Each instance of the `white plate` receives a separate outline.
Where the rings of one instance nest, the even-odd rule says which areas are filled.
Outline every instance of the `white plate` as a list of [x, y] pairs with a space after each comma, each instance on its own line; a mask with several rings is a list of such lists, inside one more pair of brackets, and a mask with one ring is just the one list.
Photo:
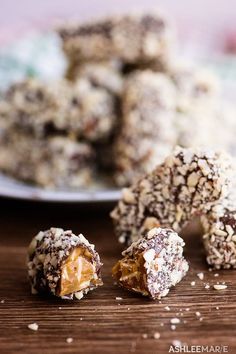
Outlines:
[[19, 199], [36, 201], [57, 202], [68, 202], [72, 203], [75, 202], [86, 203], [95, 202], [93, 203], [102, 202], [114, 202], [119, 199], [121, 194], [120, 190], [116, 189], [105, 189], [105, 187], [102, 189], [95, 188], [87, 190], [51, 190], [33, 186], [22, 183], [0, 173], [0, 196]]

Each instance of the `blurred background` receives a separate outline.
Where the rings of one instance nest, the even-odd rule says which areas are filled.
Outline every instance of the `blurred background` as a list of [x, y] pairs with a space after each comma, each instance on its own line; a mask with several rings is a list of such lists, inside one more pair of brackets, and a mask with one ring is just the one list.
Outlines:
[[[194, 0], [190, 1], [184, 0], [179, 1], [171, 0], [160, 1], [150, 0], [121, 0], [117, 1], [101, 0], [80, 1], [74, 0], [43, 0], [39, 2], [34, 2], [30, 0], [0, 0], [0, 76], [3, 81], [0, 86], [4, 86], [7, 79], [11, 76], [17, 75], [17, 73], [10, 73], [12, 66], [9, 55], [18, 59], [18, 63], [28, 62], [30, 57], [38, 58], [40, 70], [44, 70], [46, 75], [50, 78], [55, 76], [62, 71], [63, 66], [62, 59], [57, 61], [53, 68], [45, 64], [41, 54], [41, 47], [46, 48], [48, 56], [59, 57], [60, 53], [54, 48], [58, 45], [53, 37], [43, 37], [43, 42], [37, 38], [37, 46], [32, 44], [32, 37], [30, 33], [49, 29], [61, 22], [73, 19], [84, 21], [92, 18], [106, 15], [159, 8], [169, 15], [177, 28], [179, 41], [178, 45], [179, 51], [187, 57], [197, 59], [214, 68], [217, 67], [218, 72], [225, 79], [236, 80], [236, 73], [234, 55], [236, 51], [236, 30], [235, 25], [236, 17], [235, 0]], [[15, 42], [20, 42], [20, 47], [16, 47]], [[22, 37], [27, 39], [30, 37], [29, 41], [22, 41]], [[3, 73], [8, 70], [8, 78]], [[7, 54], [7, 60], [3, 59]], [[14, 42], [14, 49], [11, 47]]]
[[[221, 108], [219, 115], [220, 128], [215, 128], [221, 140], [230, 140], [230, 153], [236, 154], [236, 147], [234, 135], [236, 124], [235, 112], [236, 72], [236, 3], [232, 0], [183, 0], [179, 1], [173, 0], [158, 1], [154, 0], [92, 0], [88, 1], [68, 0], [42, 0], [38, 2], [30, 0], [0, 0], [0, 96], [4, 97], [4, 92], [11, 84], [22, 80], [26, 77], [34, 77], [45, 80], [52, 81], [63, 78], [68, 64], [62, 49], [62, 45], [58, 36], [54, 30], [59, 24], [72, 20], [82, 23], [88, 20], [114, 14], [148, 11], [159, 9], [168, 15], [177, 31], [177, 45], [178, 57], [192, 61], [198, 65], [212, 70], [221, 78], [223, 98], [228, 97], [233, 105], [228, 118], [228, 125], [225, 129], [225, 138], [222, 138], [222, 119], [225, 123], [225, 108]], [[12, 185], [6, 185], [8, 181], [0, 182], [0, 194], [9, 195], [9, 190], [12, 191]], [[192, 130], [193, 137], [200, 119], [196, 118], [196, 126], [193, 122], [193, 118], [191, 114], [187, 121], [188, 129]], [[198, 128], [202, 136], [205, 129]], [[31, 194], [35, 195], [35, 190], [29, 190]], [[111, 198], [111, 200], [117, 199], [117, 194]], [[209, 130], [209, 137], [214, 134]], [[21, 194], [22, 186], [17, 193]], [[57, 193], [56, 198], [61, 200]], [[174, 62], [178, 61], [174, 57]], [[200, 115], [205, 118], [205, 114]], [[216, 98], [217, 105], [219, 100]], [[94, 195], [90, 198], [94, 199]]]
[[203, 47], [207, 47], [219, 51], [226, 50], [230, 50], [233, 43], [236, 45], [234, 36], [236, 35], [235, 23], [236, 17], [235, 0], [230, 0], [226, 1], [222, 0], [183, 0], [179, 1], [171, 0], [160, 1], [152, 0], [121, 0], [117, 1], [103, 0], [78, 1], [76, 0], [43, 0], [36, 2], [29, 0], [1, 0], [0, 5], [1, 9], [0, 14], [0, 41], [2, 44], [14, 40], [30, 29], [35, 28], [46, 28], [51, 25], [52, 21], [64, 20], [74, 18], [82, 20], [86, 20], [95, 16], [102, 16], [107, 14], [127, 12], [134, 10], [151, 9], [156, 7], [161, 8], [170, 13], [176, 22], [178, 29], [179, 38], [188, 42], [193, 40]]

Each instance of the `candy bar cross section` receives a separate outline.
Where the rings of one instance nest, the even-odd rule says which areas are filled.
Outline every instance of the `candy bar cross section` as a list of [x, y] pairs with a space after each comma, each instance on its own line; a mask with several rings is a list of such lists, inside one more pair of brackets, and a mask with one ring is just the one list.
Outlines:
[[183, 256], [183, 248], [185, 244], [182, 238], [177, 233], [170, 229], [153, 228], [143, 237], [138, 240], [133, 242], [130, 247], [125, 250], [122, 254], [123, 258], [117, 262], [112, 271], [113, 276], [119, 285], [131, 291], [133, 291], [149, 297], [154, 300], [163, 297], [167, 295], [171, 287], [176, 285], [184, 277], [187, 272], [189, 267], [187, 262]]
[[33, 294], [38, 293], [42, 293], [51, 294], [62, 298], [69, 299], [75, 298], [80, 299], [89, 291], [94, 289], [103, 284], [101, 277], [101, 268], [102, 264], [100, 258], [93, 245], [89, 243], [87, 239], [81, 234], [77, 236], [70, 230], [65, 231], [60, 228], [51, 228], [46, 231], [40, 231], [33, 239], [30, 244], [28, 251], [28, 274]]

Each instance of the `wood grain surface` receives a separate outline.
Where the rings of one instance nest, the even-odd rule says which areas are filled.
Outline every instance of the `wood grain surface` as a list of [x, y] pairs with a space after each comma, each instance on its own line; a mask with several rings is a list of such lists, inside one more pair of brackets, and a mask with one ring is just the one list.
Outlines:
[[[116, 240], [108, 214], [111, 206], [104, 207], [26, 203], [1, 200], [0, 255], [0, 353], [52, 354], [79, 353], [87, 354], [98, 353], [121, 354], [130, 353], [168, 353], [173, 340], [179, 340], [191, 350], [190, 345], [221, 346], [221, 352], [236, 353], [236, 271], [208, 271], [200, 238], [194, 234], [186, 236], [186, 249], [185, 254], [190, 263], [190, 271], [181, 283], [171, 290], [167, 298], [155, 302], [128, 292], [114, 285], [111, 276], [111, 267], [120, 255], [121, 249]], [[103, 271], [104, 286], [90, 293], [83, 300], [71, 302], [54, 298], [44, 298], [30, 294], [25, 262], [27, 246], [33, 236], [40, 230], [48, 229], [51, 225], [71, 229], [76, 233], [82, 232], [89, 240], [95, 244], [104, 264]], [[214, 290], [213, 286], [217, 281], [226, 283], [229, 287], [223, 291]], [[39, 326], [38, 331], [31, 331], [27, 326], [35, 321]], [[172, 331], [170, 320], [179, 317], [180, 322]], [[204, 279], [200, 280], [196, 274], [200, 272], [204, 272]], [[160, 333], [160, 339], [153, 338], [156, 332]], [[73, 338], [73, 343], [67, 343], [66, 338]], [[209, 283], [211, 289], [205, 289], [205, 283]], [[195, 286], [190, 286], [192, 281], [196, 282]], [[170, 311], [164, 308], [169, 305]], [[115, 299], [122, 296], [122, 300]], [[214, 273], [220, 274], [217, 278]]]

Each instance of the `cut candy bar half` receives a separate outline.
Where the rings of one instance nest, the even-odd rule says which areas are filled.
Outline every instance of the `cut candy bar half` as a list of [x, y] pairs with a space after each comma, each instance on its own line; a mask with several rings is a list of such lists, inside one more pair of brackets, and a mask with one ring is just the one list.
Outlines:
[[89, 243], [87, 239], [81, 234], [77, 236], [73, 234], [71, 230], [64, 231], [62, 228], [51, 228], [46, 231], [40, 231], [33, 239], [28, 250], [28, 273], [32, 288], [32, 293], [46, 293], [55, 295], [62, 298], [71, 299], [75, 298], [80, 299], [89, 291], [103, 284], [102, 281], [100, 271], [102, 265], [100, 258], [93, 245]]
[[126, 289], [140, 293], [145, 296], [149, 296], [153, 300], [158, 299], [167, 295], [171, 287], [176, 285], [186, 274], [189, 267], [187, 262], [183, 256], [183, 252], [184, 242], [180, 236], [170, 229], [152, 228], [146, 235], [146, 236], [132, 243], [130, 247], [125, 250], [122, 254], [123, 258], [117, 262], [112, 271], [113, 276], [119, 284]]

